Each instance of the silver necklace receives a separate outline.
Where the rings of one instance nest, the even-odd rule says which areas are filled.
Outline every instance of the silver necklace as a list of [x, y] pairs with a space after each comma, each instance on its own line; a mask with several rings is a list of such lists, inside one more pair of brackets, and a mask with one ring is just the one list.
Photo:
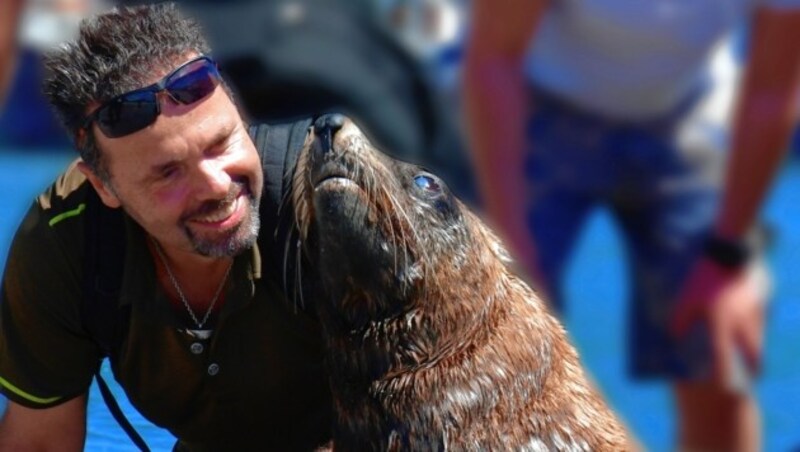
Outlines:
[[169, 278], [170, 279], [182, 302], [192, 319], [200, 331], [207, 321], [218, 299], [224, 285], [232, 268], [233, 262], [228, 266], [220, 284], [217, 289], [211, 302], [201, 322], [199, 320], [190, 306], [174, 275], [158, 242], [153, 238], [151, 238], [157, 253], [165, 268]]

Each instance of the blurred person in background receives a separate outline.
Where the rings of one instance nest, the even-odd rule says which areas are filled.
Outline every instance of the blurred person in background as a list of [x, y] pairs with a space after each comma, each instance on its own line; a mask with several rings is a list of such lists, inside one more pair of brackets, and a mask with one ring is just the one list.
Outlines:
[[[629, 2], [615, 0], [589, 1], [474, 0], [465, 67], [465, 103], [477, 178], [484, 208], [525, 268], [558, 310], [562, 303], [561, 281], [568, 255], [587, 215], [594, 206], [607, 205], [622, 230], [632, 271], [633, 297], [629, 336], [632, 374], [639, 378], [670, 378], [679, 416], [677, 445], [683, 450], [747, 451], [760, 449], [760, 414], [747, 380], [758, 371], [761, 359], [765, 292], [752, 266], [755, 245], [748, 238], [768, 188], [785, 151], [794, 117], [800, 47], [800, 2], [776, 0], [751, 1]], [[750, 31], [744, 77], [737, 86], [736, 77], [711, 71], [735, 31], [745, 25]]]
[[446, 129], [454, 131], [456, 140], [448, 140], [452, 144], [425, 153], [434, 157], [431, 169], [444, 178], [457, 195], [473, 207], [477, 206], [478, 200], [473, 171], [466, 152], [466, 147], [462, 142], [465, 135], [461, 118], [462, 109], [461, 80], [460, 76], [463, 59], [464, 40], [467, 30], [468, 0], [379, 0], [378, 14], [398, 41], [420, 64], [430, 85], [437, 93], [437, 100], [441, 99], [441, 121], [446, 123]]
[[67, 149], [69, 142], [41, 91], [42, 72], [41, 55], [75, 36], [81, 19], [103, 7], [101, 0], [7, 0], [0, 3], [0, 145], [8, 147]]
[[[380, 6], [379, 13], [400, 42], [423, 64], [435, 85], [446, 93], [449, 102], [459, 103], [460, 94], [457, 90], [464, 34], [466, 30], [465, 24], [468, 7], [465, 0], [392, 0]], [[459, 112], [458, 105], [451, 105], [455, 114]]]
[[8, 87], [14, 72], [17, 49], [17, 31], [24, 0], [7, 0], [0, 3], [0, 111], [4, 102]]

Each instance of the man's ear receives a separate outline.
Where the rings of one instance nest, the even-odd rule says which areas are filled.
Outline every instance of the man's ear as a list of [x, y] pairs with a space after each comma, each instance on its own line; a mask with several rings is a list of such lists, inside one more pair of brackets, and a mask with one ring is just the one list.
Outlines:
[[85, 162], [80, 161], [77, 166], [79, 170], [86, 177], [100, 197], [103, 203], [110, 208], [117, 208], [121, 206], [121, 203], [117, 197], [113, 192], [103, 181]]

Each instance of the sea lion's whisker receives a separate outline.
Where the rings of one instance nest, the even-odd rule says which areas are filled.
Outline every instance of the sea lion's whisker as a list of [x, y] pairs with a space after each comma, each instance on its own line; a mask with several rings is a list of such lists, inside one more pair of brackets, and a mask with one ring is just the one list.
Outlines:
[[[422, 256], [414, 256], [425, 262], [428, 262], [427, 250], [417, 245], [421, 243], [421, 239], [415, 229], [411, 227], [412, 222], [406, 210], [395, 196], [391, 193], [387, 193], [389, 199], [398, 217], [402, 218], [405, 222], [405, 227], [401, 228], [403, 235], [403, 244], [404, 264], [406, 268], [410, 268], [413, 264], [409, 262], [408, 250], [413, 249]], [[422, 278], [426, 286], [428, 281], [428, 268], [423, 265], [423, 271]], [[413, 238], [414, 242], [410, 244], [407, 232], [409, 230]]]
[[[402, 264], [406, 269], [409, 265], [408, 250], [408, 238], [404, 227], [400, 224], [397, 225], [400, 233], [399, 239], [400, 241], [399, 246], [402, 251], [403, 260]], [[384, 191], [384, 195], [388, 202], [392, 207], [392, 212], [400, 212], [402, 209], [396, 198], [389, 193], [385, 188]], [[391, 215], [387, 220], [392, 228], [392, 242], [397, 244], [398, 240], [397, 234], [394, 231], [394, 223], [395, 215]], [[402, 280], [404, 290], [407, 290], [410, 285], [410, 281], [408, 275]], [[399, 257], [399, 253], [395, 252], [394, 256], [395, 263], [394, 270], [397, 275], [398, 269], [397, 261]]]
[[[386, 223], [388, 223], [389, 229], [390, 235], [389, 233], [388, 241], [392, 243], [396, 243], [398, 239], [397, 233], [392, 216], [388, 216]], [[398, 272], [398, 254], [396, 251], [393, 255], [393, 273], [396, 275]], [[387, 195], [382, 192], [381, 195], [385, 197]], [[389, 203], [394, 203], [390, 198]]]
[[301, 307], [305, 309], [303, 278], [303, 271], [302, 273], [303, 264], [301, 246], [302, 243], [298, 237], [296, 242], [295, 249], [295, 275], [296, 273], [295, 282], [296, 280], [295, 298], [299, 297]]
[[[292, 230], [287, 236], [284, 242], [284, 249], [282, 263], [282, 276], [283, 286], [289, 288], [289, 283], [288, 279], [289, 277], [289, 267], [290, 245], [292, 238], [294, 230]], [[296, 293], [294, 293], [292, 301], [297, 305]], [[296, 283], [296, 280], [291, 282]], [[300, 265], [297, 262], [296, 265]]]

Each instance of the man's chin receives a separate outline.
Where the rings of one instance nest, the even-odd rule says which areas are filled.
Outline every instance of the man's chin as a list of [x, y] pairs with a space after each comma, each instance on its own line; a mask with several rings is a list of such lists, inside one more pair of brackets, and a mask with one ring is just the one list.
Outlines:
[[251, 210], [251, 214], [241, 223], [226, 231], [221, 236], [215, 237], [204, 237], [199, 234], [194, 234], [190, 227], [185, 227], [186, 233], [195, 251], [199, 254], [208, 257], [232, 257], [240, 254], [244, 251], [252, 248], [257, 241], [260, 224], [260, 220], [257, 211]]
[[239, 238], [234, 236], [229, 239], [220, 241], [196, 240], [192, 240], [192, 244], [194, 248], [195, 252], [206, 257], [233, 257], [252, 247], [256, 241], [256, 237]]

